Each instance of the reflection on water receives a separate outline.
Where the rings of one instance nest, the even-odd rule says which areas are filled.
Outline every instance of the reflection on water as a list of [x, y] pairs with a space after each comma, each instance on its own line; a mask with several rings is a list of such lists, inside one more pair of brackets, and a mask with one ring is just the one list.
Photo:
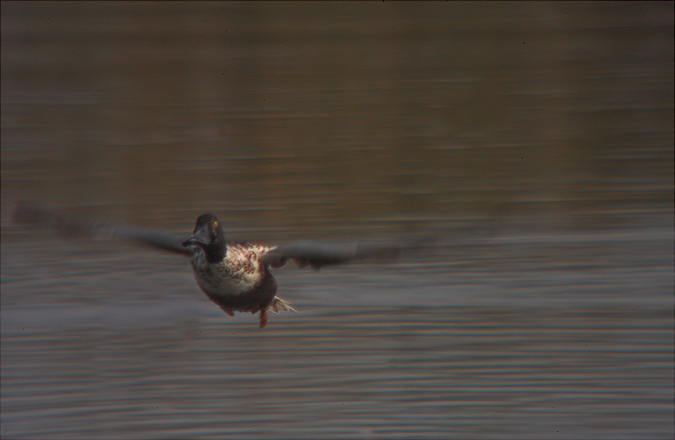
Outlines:
[[[672, 4], [563, 6], [553, 4], [521, 7], [439, 4], [420, 8], [415, 4], [313, 6], [166, 4], [161, 11], [143, 4], [108, 4], [100, 6], [23, 5], [3, 3], [2, 78], [3, 190], [42, 200], [54, 200], [73, 211], [151, 224], [158, 220], [177, 228], [203, 211], [227, 212], [234, 225], [277, 226], [312, 234], [327, 229], [398, 231], [428, 228], [428, 223], [504, 216], [529, 228], [609, 226], [634, 221], [634, 216], [672, 211], [673, 127]], [[82, 14], [81, 26], [72, 27], [73, 13]]]
[[2, 3], [2, 191], [18, 198], [36, 199], [64, 212], [189, 232], [198, 213], [216, 212], [234, 239], [273, 240], [435, 236], [439, 244], [428, 254], [411, 255], [396, 263], [341, 267], [316, 273], [286, 269], [278, 273], [280, 291], [301, 312], [274, 316], [262, 332], [251, 315], [226, 316], [200, 294], [184, 259], [116, 244], [61, 241], [48, 232], [2, 227], [2, 304], [1, 437], [6, 438], [261, 438], [371, 437], [440, 438], [673, 438], [673, 3], [534, 3], [512, 4], [325, 3], [299, 4], [215, 3]]

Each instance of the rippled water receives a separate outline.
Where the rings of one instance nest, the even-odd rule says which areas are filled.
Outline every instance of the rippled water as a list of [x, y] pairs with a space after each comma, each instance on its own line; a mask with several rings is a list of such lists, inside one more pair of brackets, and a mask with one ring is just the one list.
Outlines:
[[[104, 262], [84, 244], [48, 243], [47, 250], [60, 246], [72, 261], [89, 260], [89, 264], [62, 263], [37, 245], [3, 247], [2, 361], [3, 431], [8, 437], [236, 437], [314, 438], [319, 437], [545, 437], [664, 438], [672, 433], [673, 387], [673, 313], [672, 230], [651, 233], [616, 232], [608, 236], [520, 236], [485, 241], [479, 253], [494, 256], [490, 264], [444, 260], [447, 250], [437, 250], [435, 257], [406, 259], [396, 264], [338, 268], [314, 273], [285, 269], [277, 272], [281, 291], [301, 312], [273, 316], [263, 331], [251, 315], [226, 316], [197, 292], [187, 264], [179, 258], [148, 259], [152, 252], [104, 249], [116, 258]], [[577, 264], [544, 262], [561, 248], [578, 256]], [[543, 263], [518, 262], [517, 253], [534, 255], [538, 248]]]
[[[227, 323], [212, 318], [189, 325], [141, 328], [132, 331], [92, 325], [77, 330], [51, 329], [47, 332], [27, 332], [4, 343], [5, 361], [14, 366], [4, 373], [4, 429], [27, 437], [56, 436], [136, 437], [150, 434], [157, 437], [260, 436], [289, 437], [444, 437], [453, 433], [463, 436], [550, 437], [563, 438], [597, 436], [620, 438], [664, 437], [671, 430], [672, 388], [667, 387], [672, 369], [672, 314], [661, 310], [617, 308], [567, 310], [441, 306], [432, 309], [421, 307], [342, 307], [321, 315], [276, 324], [273, 332], [262, 335], [251, 324]], [[52, 348], [38, 350], [47, 343]]]
[[2, 2], [2, 198], [31, 199], [64, 213], [189, 233], [198, 214], [208, 211], [218, 214], [231, 238], [262, 241], [435, 238], [433, 246], [395, 261], [336, 267], [316, 272], [284, 268], [276, 273], [280, 294], [300, 311], [273, 316], [263, 331], [251, 315], [226, 316], [199, 292], [186, 259], [116, 243], [63, 240], [51, 232], [2, 223], [0, 436], [13, 438], [674, 438], [673, 305], [673, 3], [140, 3]]

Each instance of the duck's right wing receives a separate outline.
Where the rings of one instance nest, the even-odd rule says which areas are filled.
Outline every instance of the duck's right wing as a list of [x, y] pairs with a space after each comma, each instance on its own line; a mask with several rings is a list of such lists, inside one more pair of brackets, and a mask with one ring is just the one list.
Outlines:
[[182, 245], [184, 239], [170, 232], [166, 231], [131, 225], [84, 221], [76, 218], [61, 215], [44, 208], [24, 202], [5, 199], [3, 203], [3, 211], [7, 212], [7, 216], [12, 224], [25, 224], [52, 229], [68, 238], [87, 238], [97, 240], [119, 240], [133, 242], [184, 255], [191, 255], [191, 250]]

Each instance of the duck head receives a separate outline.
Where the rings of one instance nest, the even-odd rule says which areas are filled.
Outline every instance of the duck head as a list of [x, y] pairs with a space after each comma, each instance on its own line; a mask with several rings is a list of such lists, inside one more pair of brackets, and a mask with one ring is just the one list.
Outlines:
[[192, 236], [182, 244], [186, 247], [191, 246], [197, 246], [203, 249], [206, 254], [207, 260], [211, 263], [217, 263], [224, 259], [226, 251], [226, 245], [224, 232], [217, 217], [211, 214], [204, 214], [197, 218], [195, 228]]

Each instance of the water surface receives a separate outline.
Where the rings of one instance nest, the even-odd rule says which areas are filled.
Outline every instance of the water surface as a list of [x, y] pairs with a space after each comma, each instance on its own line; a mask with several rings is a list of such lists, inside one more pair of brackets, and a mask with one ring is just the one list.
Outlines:
[[3, 196], [35, 200], [62, 213], [168, 229], [187, 236], [201, 213], [216, 212], [231, 238], [268, 242], [313, 239], [341, 240], [435, 238], [434, 248], [394, 261], [331, 268], [318, 273], [285, 268], [276, 272], [281, 294], [300, 311], [273, 316], [262, 331], [253, 315], [226, 316], [198, 291], [186, 259], [118, 243], [67, 241], [50, 232], [2, 224], [0, 435], [4, 438], [673, 438], [673, 3], [301, 3], [2, 3], [2, 186]]

